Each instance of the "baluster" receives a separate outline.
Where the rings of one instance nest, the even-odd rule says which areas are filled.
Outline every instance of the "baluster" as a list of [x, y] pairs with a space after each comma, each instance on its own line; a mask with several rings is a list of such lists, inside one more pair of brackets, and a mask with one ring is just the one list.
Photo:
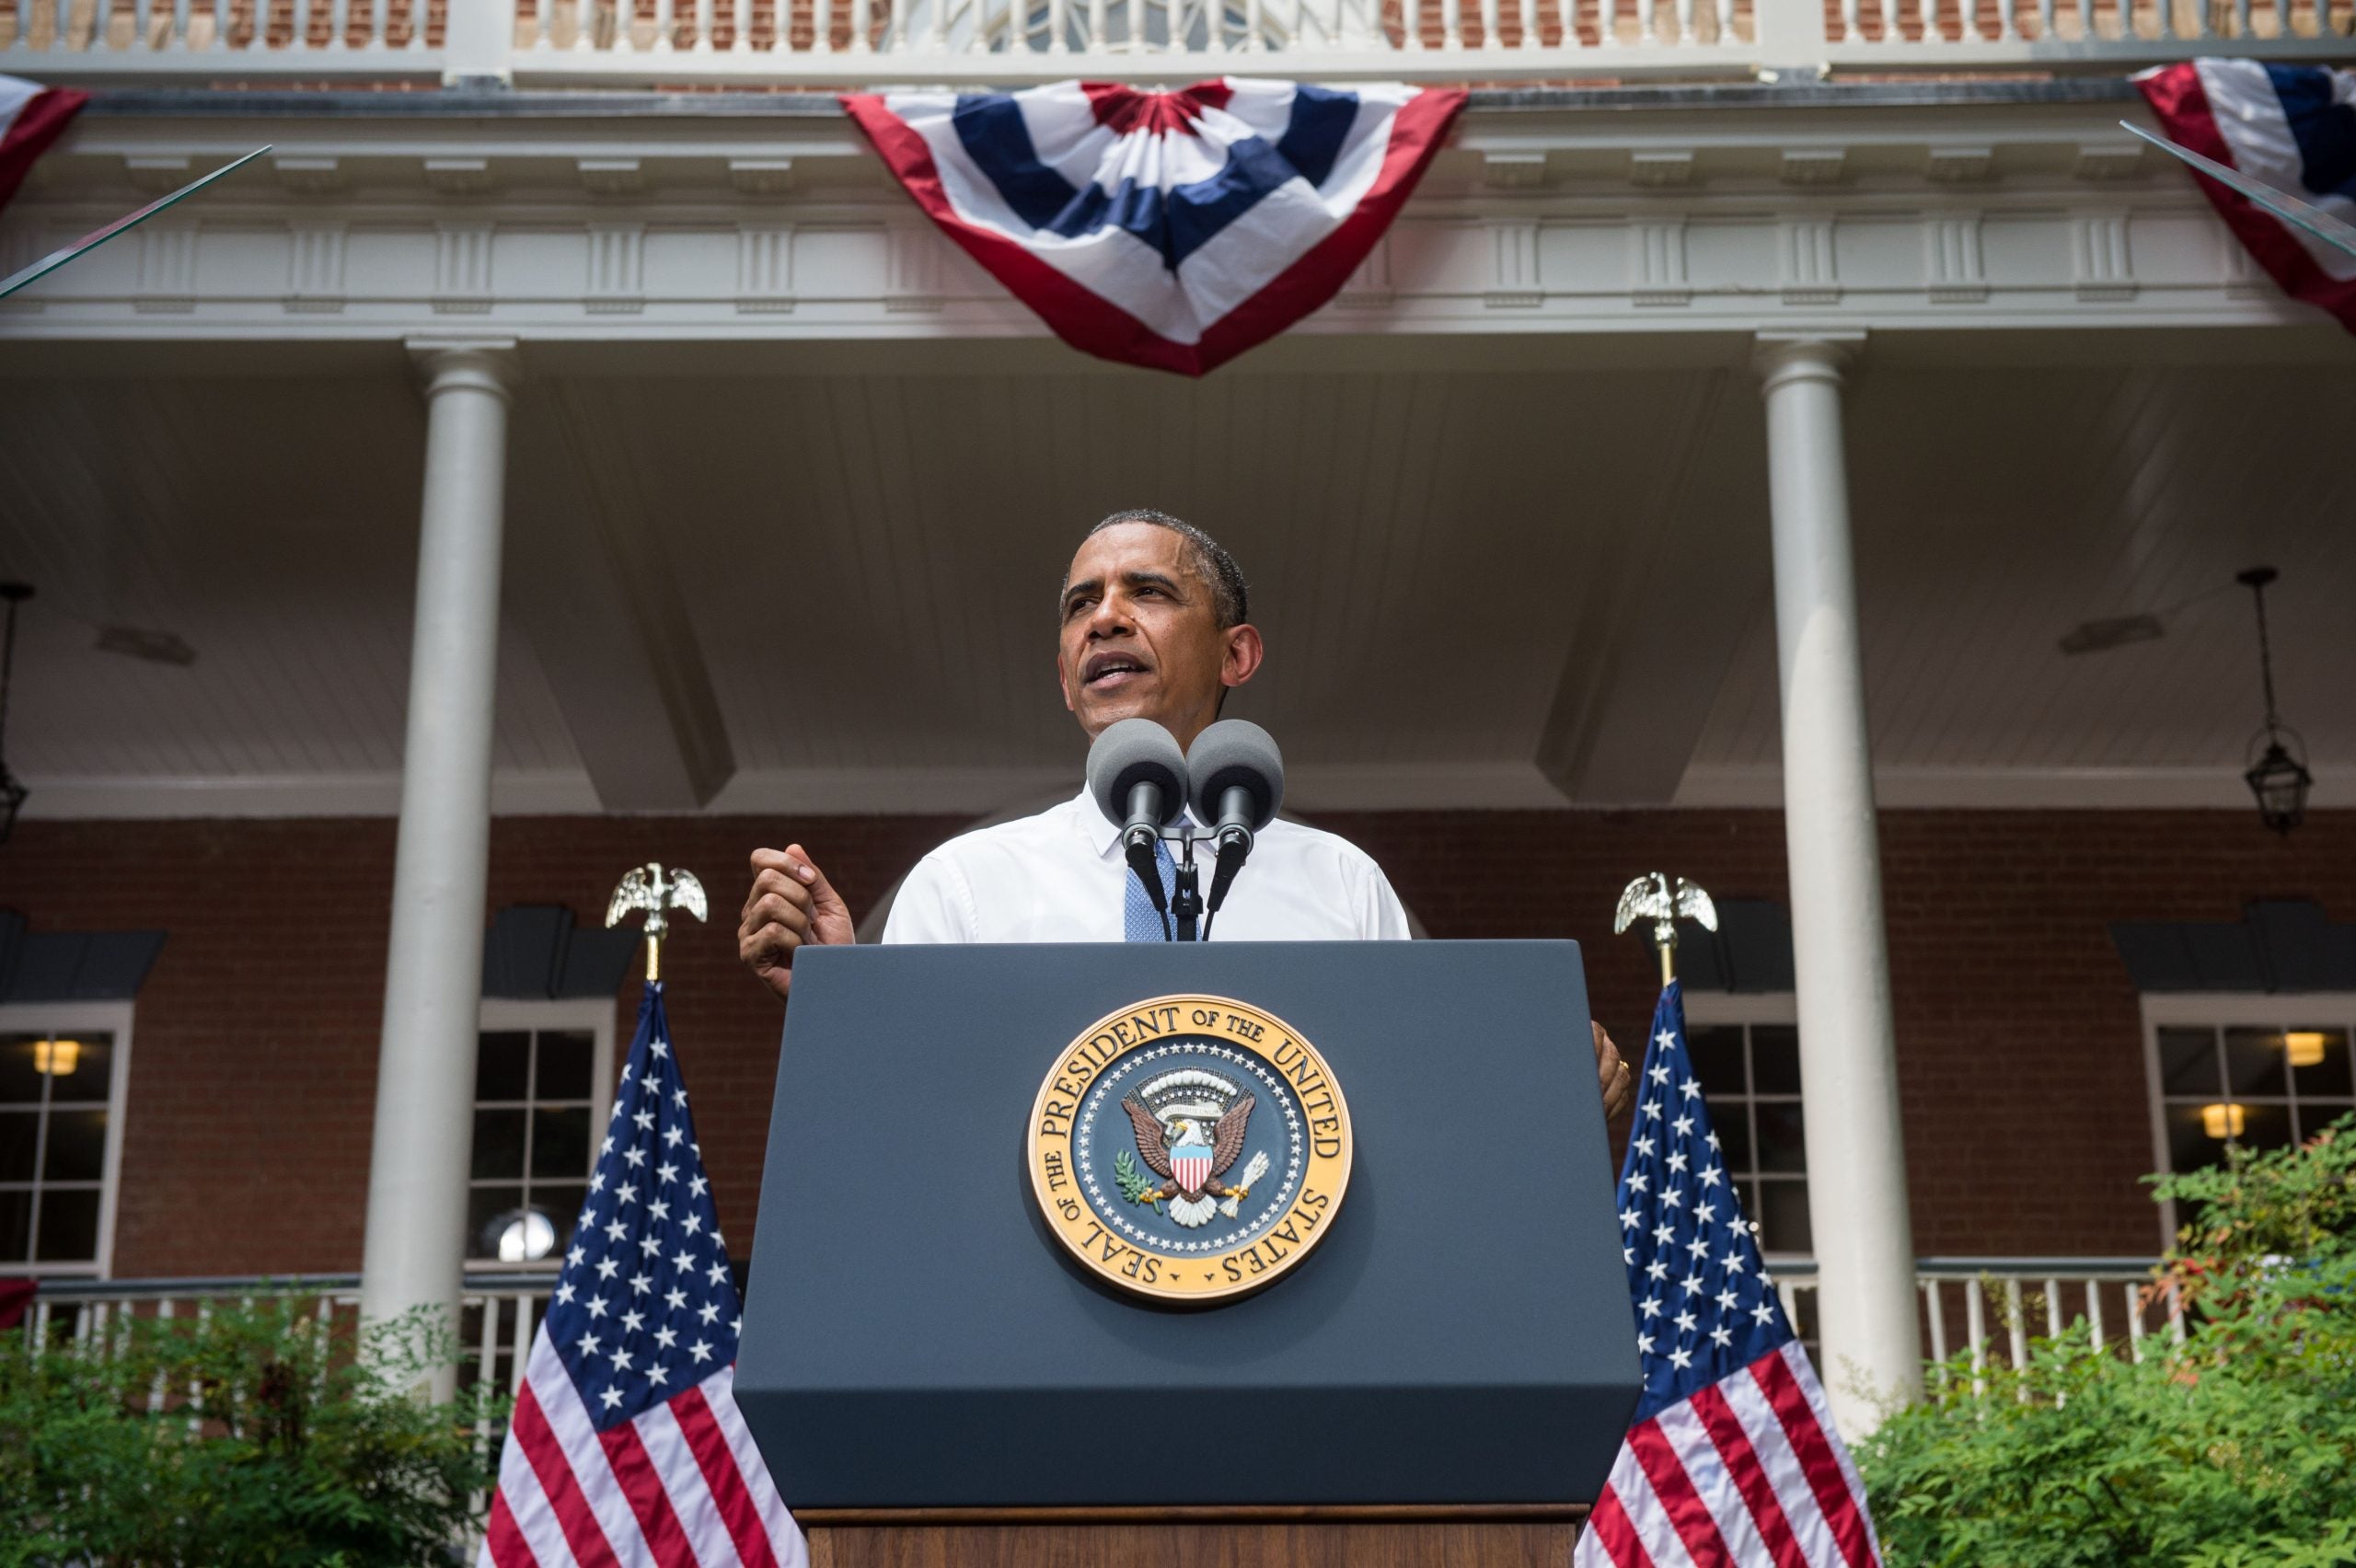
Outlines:
[[534, 1298], [527, 1293], [520, 1293], [514, 1297], [515, 1315], [511, 1348], [512, 1360], [510, 1391], [511, 1396], [520, 1393], [525, 1379], [534, 1332]]
[[[1981, 0], [1957, 0], [1958, 41], [1977, 41], [1981, 37], [1977, 9]], [[2131, 4], [2133, 0], [2119, 0], [2122, 5]]]
[[[1049, 36], [1048, 50], [1049, 53], [1061, 54], [1069, 52], [1067, 32], [1068, 25], [1068, 0], [1050, 0], [1048, 15]], [[1019, 6], [1023, 0], [1010, 0], [1011, 6]]]
[[[676, 48], [676, 0], [655, 0], [654, 33], [652, 48], [653, 52], [669, 53]], [[791, 49], [791, 40], [785, 27], [780, 25], [779, 49], [782, 51]], [[814, 22], [816, 10], [826, 6], [826, 0], [816, 0], [814, 8]]]
[[901, 52], [907, 49], [906, 0], [887, 0], [888, 6], [884, 44], [884, 52]]
[[1649, 47], [1657, 46], [1657, 15], [1659, 0], [1634, 0], [1639, 24], [1639, 46]]
[[188, 46], [190, 16], [193, 0], [172, 0], [171, 32], [167, 46], [184, 49]]
[[1842, 0], [1842, 40], [1845, 42], [1855, 42], [1859, 36], [1859, 0]]
[[834, 0], [813, 0], [810, 52], [822, 54], [833, 52], [832, 33], [835, 18]]
[[926, 43], [927, 52], [945, 52], [947, 45], [947, 0], [930, 0], [929, 6], [930, 22]]
[[1493, 49], [1497, 45], [1499, 0], [1479, 0], [1479, 10], [1481, 25], [1481, 48]]
[[[1264, 22], [1261, 0], [1246, 0], [1243, 39], [1241, 47], [1244, 52], [1259, 52], [1265, 46], [1263, 27]], [[1091, 0], [1092, 28], [1101, 37], [1103, 29], [1103, 0]]]
[[1986, 1365], [1984, 1289], [1982, 1283], [1975, 1280], [1967, 1283], [1966, 1305], [1967, 1310], [1967, 1333], [1969, 1343], [1973, 1398], [1983, 1398], [1985, 1391], [1984, 1373]]
[[[965, 48], [968, 53], [987, 53], [990, 47], [987, 0], [971, 0], [971, 28]], [[1021, 50], [1026, 42], [1020, 31], [1022, 23], [1016, 10], [1019, 0], [1009, 0], [1006, 22], [1006, 47], [1010, 52]], [[949, 0], [934, 0], [946, 12]]]
[[1945, 1376], [1944, 1363], [1948, 1355], [1941, 1282], [1934, 1277], [1921, 1281], [1925, 1302], [1932, 1361], [1940, 1366], [1942, 1381]]
[[2098, 1352], [2103, 1349], [2105, 1341], [2103, 1318], [2100, 1304], [2099, 1281], [2090, 1278], [2085, 1283], [2086, 1309], [2090, 1325], [2090, 1347]]
[[2139, 1288], [2134, 1283], [2129, 1282], [2123, 1287], [2131, 1360], [2139, 1364], [2142, 1358], [2142, 1343], [2144, 1331]]
[[[500, 1302], [498, 1297], [487, 1295], [479, 1298], [482, 1314], [482, 1324], [478, 1351], [478, 1385], [485, 1389], [495, 1387], [494, 1380], [500, 1312]], [[489, 1451], [491, 1440], [491, 1425], [487, 1416], [477, 1424], [478, 1442], [485, 1452]]]
[[1673, 41], [1679, 44], [1691, 44], [1693, 40], [1692, 17], [1693, 13], [1692, 0], [1676, 0], [1676, 17], [1677, 36]]
[[2245, 40], [2252, 36], [2251, 0], [2234, 0], [2236, 36]]
[[872, 52], [872, 0], [849, 0], [849, 37], [848, 40], [848, 52], [854, 54], [865, 54]]
[[1337, 50], [1343, 47], [1347, 39], [1345, 8], [1349, 0], [1334, 0], [1328, 43], [1330, 48]]
[[[190, 1412], [188, 1429], [192, 1435], [201, 1434], [203, 1418], [202, 1386], [201, 1380], [192, 1378], [188, 1387], [188, 1408]], [[201, 1339], [210, 1317], [210, 1298], [200, 1298], [197, 1305], [198, 1334]]]
[[1307, 0], [1292, 0], [1291, 16], [1287, 45], [1288, 51], [1298, 53], [1307, 49], [1306, 32], [1309, 19], [1306, 7]]
[[1443, 49], [1451, 52], [1461, 50], [1463, 46], [1461, 20], [1461, 0], [1441, 0], [1443, 29]]
[[1570, 50], [1582, 47], [1578, 33], [1578, 0], [1560, 0], [1559, 17], [1561, 30], [1560, 48]]
[[2044, 41], [2052, 38], [2055, 30], [2055, 0], [2038, 0], [2038, 41]]
[[2047, 1305], [2048, 1334], [2049, 1339], [2058, 1340], [2061, 1336], [2063, 1325], [2061, 1302], [2061, 1295], [2058, 1279], [2050, 1276], [2045, 1282]]
[[2181, 1345], [2187, 1342], [2188, 1332], [2181, 1302], [2180, 1294], [2175, 1286], [2171, 1285], [2167, 1290], [2170, 1330], [2172, 1337], [2177, 1344]]
[[[2008, 1347], [2013, 1366], [2016, 1372], [2025, 1367], [2027, 1362], [2027, 1327], [2022, 1299], [2021, 1281], [2015, 1278], [2005, 1281], [2005, 1309], [2008, 1331]], [[2026, 1383], [2020, 1386], [2020, 1396], [2024, 1401], [2028, 1397]]]
[[1541, 44], [1539, 14], [1537, 0], [1517, 0], [1516, 18], [1519, 34], [1515, 47], [1524, 50], [1537, 49]]
[[1735, 42], [1735, 14], [1734, 0], [1715, 0], [1715, 41], [1722, 46]]

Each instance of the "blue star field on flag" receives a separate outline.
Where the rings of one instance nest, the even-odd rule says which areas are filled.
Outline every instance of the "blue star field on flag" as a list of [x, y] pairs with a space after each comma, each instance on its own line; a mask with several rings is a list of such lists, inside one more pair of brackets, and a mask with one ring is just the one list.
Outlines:
[[672, 1054], [660, 982], [648, 984], [589, 1191], [549, 1304], [546, 1328], [598, 1431], [609, 1430], [691, 1387], [735, 1360], [742, 1311], [678, 1065]]
[[1633, 1420], [1643, 1420], [1745, 1367], [1795, 1338], [1725, 1166], [1687, 1045], [1680, 984], [1672, 980], [1660, 996], [1638, 1081], [1639, 1101], [1617, 1192], [1624, 1254], [1637, 1314], [1645, 1389]]

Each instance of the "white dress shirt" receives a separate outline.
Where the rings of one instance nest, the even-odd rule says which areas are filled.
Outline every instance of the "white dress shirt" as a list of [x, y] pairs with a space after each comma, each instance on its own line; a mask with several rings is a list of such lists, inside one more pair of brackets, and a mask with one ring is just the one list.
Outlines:
[[[883, 939], [887, 943], [1123, 941], [1128, 866], [1119, 848], [1120, 825], [1105, 818], [1086, 790], [1034, 816], [979, 829], [951, 840], [926, 856], [907, 876], [892, 904]], [[1371, 858], [1337, 836], [1279, 819], [1262, 830], [1210, 930], [1216, 940], [1403, 940], [1410, 936], [1404, 907]], [[1198, 882], [1207, 898], [1216, 855], [1207, 836], [1196, 844]]]

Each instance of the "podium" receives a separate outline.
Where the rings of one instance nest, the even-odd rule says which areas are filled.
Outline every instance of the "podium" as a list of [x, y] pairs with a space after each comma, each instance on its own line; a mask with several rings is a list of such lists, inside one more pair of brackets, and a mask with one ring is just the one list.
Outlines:
[[781, 1052], [735, 1392], [776, 1482], [824, 1563], [1280, 1563], [1561, 1562], [1614, 1457], [1639, 1390], [1638, 1360], [1576, 945], [1537, 941], [813, 948], [800, 952]]

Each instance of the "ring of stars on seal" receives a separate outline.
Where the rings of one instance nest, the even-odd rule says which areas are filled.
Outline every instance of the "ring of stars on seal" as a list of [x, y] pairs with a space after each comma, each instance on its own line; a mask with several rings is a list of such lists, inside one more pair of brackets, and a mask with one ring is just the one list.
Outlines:
[[1265, 1010], [1230, 997], [1181, 995], [1149, 998], [1100, 1019], [1059, 1054], [1038, 1094], [1025, 1144], [1034, 1193], [1050, 1231], [1086, 1272], [1119, 1291], [1167, 1304], [1206, 1304], [1250, 1294], [1290, 1272], [1330, 1228], [1346, 1187], [1354, 1146], [1346, 1105], [1326, 1061], [1296, 1030]]

